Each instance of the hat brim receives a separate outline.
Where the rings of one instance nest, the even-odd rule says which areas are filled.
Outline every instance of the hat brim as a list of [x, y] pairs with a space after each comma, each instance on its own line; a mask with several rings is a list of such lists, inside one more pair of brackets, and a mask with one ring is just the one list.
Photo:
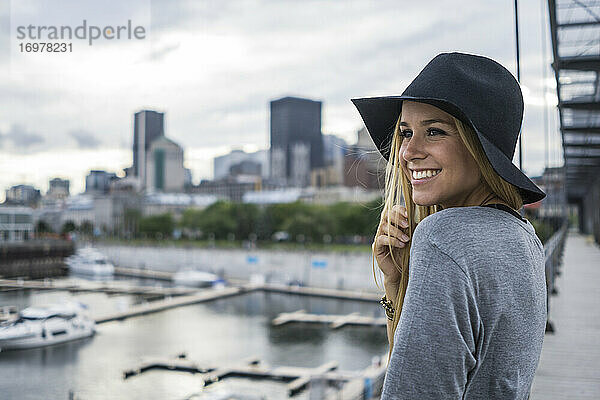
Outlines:
[[534, 203], [543, 199], [547, 195], [534, 183], [499, 149], [487, 139], [458, 107], [445, 100], [433, 98], [419, 98], [408, 96], [387, 96], [381, 97], [354, 98], [350, 99], [357, 109], [374, 143], [383, 157], [389, 160], [391, 142], [398, 117], [401, 111], [403, 100], [411, 100], [431, 104], [468, 123], [475, 130], [484, 151], [494, 171], [506, 181], [516, 186], [519, 190], [524, 204]]

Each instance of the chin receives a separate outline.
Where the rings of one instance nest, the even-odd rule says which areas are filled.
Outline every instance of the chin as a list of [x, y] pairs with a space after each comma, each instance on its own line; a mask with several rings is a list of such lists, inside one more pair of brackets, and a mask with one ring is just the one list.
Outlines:
[[420, 197], [415, 197], [414, 191], [413, 193], [413, 202], [418, 206], [433, 206], [438, 204], [440, 203], [436, 200], [419, 198]]

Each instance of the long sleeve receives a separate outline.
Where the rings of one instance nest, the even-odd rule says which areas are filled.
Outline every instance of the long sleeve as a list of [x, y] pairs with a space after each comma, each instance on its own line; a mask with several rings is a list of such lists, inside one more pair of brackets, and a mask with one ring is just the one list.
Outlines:
[[477, 340], [480, 329], [480, 321], [473, 287], [468, 277], [456, 262], [441, 250], [427, 237], [421, 237], [415, 232], [411, 253], [409, 282], [401, 316], [394, 338], [394, 343], [382, 394], [381, 400], [402, 399], [462, 399], [470, 372], [476, 366], [476, 356]]

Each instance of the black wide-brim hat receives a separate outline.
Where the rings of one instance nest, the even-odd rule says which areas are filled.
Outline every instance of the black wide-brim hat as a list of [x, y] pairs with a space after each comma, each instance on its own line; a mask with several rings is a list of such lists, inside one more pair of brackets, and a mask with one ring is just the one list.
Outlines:
[[519, 84], [510, 72], [494, 60], [481, 56], [456, 52], [440, 54], [433, 58], [410, 84], [400, 96], [356, 98], [350, 99], [358, 110], [373, 141], [384, 158], [388, 159], [393, 133], [402, 108], [403, 100], [422, 102], [435, 106], [468, 124], [473, 128], [494, 171], [505, 180], [517, 187], [525, 204], [534, 203], [544, 198], [546, 194], [525, 175], [512, 161], [522, 122], [524, 106], [522, 93]]

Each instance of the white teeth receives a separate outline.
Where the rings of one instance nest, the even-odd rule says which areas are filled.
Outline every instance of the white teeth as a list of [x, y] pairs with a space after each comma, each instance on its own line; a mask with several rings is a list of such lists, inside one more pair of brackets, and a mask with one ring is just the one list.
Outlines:
[[441, 170], [427, 170], [425, 171], [412, 171], [412, 175], [414, 179], [420, 179], [437, 175]]

